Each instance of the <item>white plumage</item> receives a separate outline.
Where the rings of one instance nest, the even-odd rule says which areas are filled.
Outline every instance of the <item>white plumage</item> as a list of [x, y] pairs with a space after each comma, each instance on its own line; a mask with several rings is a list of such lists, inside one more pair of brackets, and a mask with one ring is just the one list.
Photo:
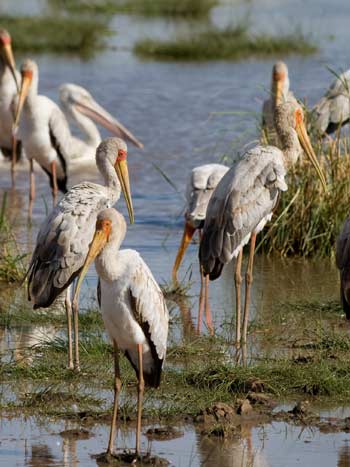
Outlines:
[[[186, 194], [187, 204], [185, 214], [185, 222], [183, 236], [174, 264], [172, 273], [173, 281], [177, 283], [177, 272], [180, 266], [185, 252], [197, 228], [200, 233], [203, 226], [209, 201], [215, 188], [225, 173], [229, 170], [226, 166], [219, 164], [206, 164], [193, 168], [189, 177], [186, 188]], [[213, 327], [209, 305], [208, 290], [208, 280], [205, 280], [201, 270], [201, 284], [199, 304], [199, 311], [197, 323], [197, 332], [200, 332], [200, 328], [202, 319], [203, 308], [205, 309], [206, 319], [209, 331], [213, 334]]]
[[72, 136], [70, 145], [71, 150], [69, 167], [70, 171], [75, 170], [79, 170], [84, 166], [95, 166], [94, 156], [98, 145], [101, 141], [100, 133], [93, 121], [97, 122], [107, 129], [113, 134], [124, 139], [131, 142], [139, 148], [143, 147], [142, 143], [136, 139], [136, 137], [108, 112], [103, 107], [99, 105], [88, 91], [84, 88], [75, 84], [65, 83], [59, 87], [59, 97], [63, 111], [68, 119], [72, 121], [79, 129], [82, 134], [82, 138]]
[[333, 82], [325, 94], [315, 106], [313, 110], [315, 121], [315, 125], [319, 132], [329, 134], [333, 132], [350, 121], [350, 69], [345, 72], [340, 74]]
[[114, 405], [108, 449], [108, 453], [112, 453], [114, 444], [115, 428], [117, 417], [118, 401], [121, 385], [119, 365], [119, 350], [123, 351], [135, 370], [138, 378], [138, 409], [136, 443], [136, 455], [139, 455], [140, 446], [141, 419], [144, 384], [153, 387], [159, 387], [162, 368], [166, 351], [169, 316], [164, 297], [149, 268], [135, 250], [119, 250], [126, 233], [126, 224], [122, 215], [112, 208], [100, 212], [97, 218], [95, 234], [90, 246], [89, 251], [76, 288], [76, 297], [79, 293], [80, 285], [91, 263], [95, 258], [95, 266], [99, 277], [98, 296], [104, 322], [115, 349], [115, 394]]
[[[58, 295], [65, 290], [79, 273], [84, 263], [94, 232], [95, 224], [98, 213], [103, 209], [113, 206], [119, 198], [121, 193], [121, 184], [117, 177], [121, 178], [122, 186], [126, 188], [125, 195], [130, 213], [132, 214], [126, 160], [127, 149], [125, 143], [117, 138], [108, 138], [99, 145], [96, 154], [96, 164], [105, 181], [105, 186], [88, 182], [84, 182], [72, 187], [52, 211], [42, 225], [37, 236], [36, 246], [32, 256], [28, 271], [28, 295], [34, 304], [34, 308], [50, 306]], [[70, 360], [68, 365], [73, 366]]]
[[295, 163], [304, 150], [315, 167], [325, 188], [326, 183], [306, 132], [303, 120], [303, 111], [294, 99], [278, 106], [275, 112], [275, 123], [277, 134], [282, 146], [282, 150], [272, 146], [265, 146], [259, 145], [245, 153], [224, 176], [216, 187], [208, 205], [199, 254], [200, 262], [206, 275], [212, 280], [220, 276], [224, 265], [231, 261], [235, 257], [237, 258], [235, 278], [236, 290], [236, 341], [240, 342], [240, 293], [242, 249], [251, 239], [250, 253], [246, 278], [247, 282], [247, 287], [244, 310], [243, 327], [243, 340], [246, 340], [250, 294], [250, 288], [252, 280], [253, 260], [256, 235], [260, 232], [271, 217], [279, 198], [280, 192], [287, 189], [285, 178], [286, 171], [289, 166]]
[[16, 70], [11, 45], [11, 38], [8, 32], [4, 29], [0, 29], [0, 147], [2, 151], [6, 156], [10, 156], [12, 152], [13, 141], [12, 132], [12, 128], [14, 120], [13, 109], [13, 104], [18, 91], [17, 87], [20, 80], [20, 73]]

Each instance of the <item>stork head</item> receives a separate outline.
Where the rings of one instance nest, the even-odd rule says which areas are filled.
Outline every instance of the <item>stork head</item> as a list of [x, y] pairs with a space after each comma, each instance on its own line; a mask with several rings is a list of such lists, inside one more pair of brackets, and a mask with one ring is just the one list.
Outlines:
[[274, 64], [272, 72], [272, 90], [271, 90], [275, 105], [276, 106], [282, 103], [287, 97], [289, 89], [289, 82], [288, 69], [286, 63], [279, 61]]
[[327, 190], [326, 181], [323, 172], [313, 148], [305, 126], [304, 115], [303, 109], [295, 98], [281, 104], [276, 108], [274, 117], [275, 119], [275, 127], [282, 144], [288, 148], [293, 147], [294, 141], [298, 140], [302, 148], [314, 167], [320, 179], [324, 189]]
[[66, 111], [74, 116], [74, 112], [78, 112], [92, 119], [97, 123], [100, 124], [113, 134], [131, 143], [140, 148], [144, 145], [125, 127], [106, 110], [98, 104], [89, 92], [84, 88], [75, 84], [67, 83], [61, 86], [59, 90], [60, 99]]
[[106, 209], [100, 212], [97, 217], [94, 236], [90, 244], [88, 252], [83, 266], [81, 270], [75, 291], [73, 301], [77, 303], [82, 282], [91, 264], [100, 253], [108, 242], [113, 242], [113, 246], [119, 247], [125, 236], [127, 227], [124, 217], [119, 212], [112, 208]]
[[3, 29], [0, 29], [0, 52], [6, 66], [8, 66], [10, 70], [16, 84], [17, 90], [19, 90], [19, 85], [17, 80], [16, 71], [16, 66], [13, 54], [11, 37], [7, 30]]
[[34, 79], [37, 83], [38, 75], [38, 65], [32, 60], [28, 59], [24, 61], [21, 67], [21, 79], [22, 77], [21, 85], [17, 107], [15, 116], [14, 127], [17, 127], [19, 123], [22, 110], [30, 89], [32, 85]]
[[118, 178], [126, 203], [130, 219], [130, 223], [134, 223], [134, 214], [133, 210], [130, 186], [127, 162], [127, 145], [122, 139], [114, 137], [105, 139], [101, 142], [96, 151], [96, 163], [102, 173], [106, 172], [106, 163], [113, 166]]

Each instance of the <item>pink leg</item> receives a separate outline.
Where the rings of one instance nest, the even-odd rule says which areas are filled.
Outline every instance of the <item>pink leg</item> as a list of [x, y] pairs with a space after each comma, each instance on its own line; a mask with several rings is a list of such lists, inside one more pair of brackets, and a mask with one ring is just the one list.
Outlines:
[[250, 241], [250, 250], [248, 263], [246, 275], [245, 280], [246, 278], [246, 285], [245, 302], [244, 306], [243, 325], [242, 337], [243, 343], [247, 343], [247, 330], [249, 318], [249, 309], [251, 293], [251, 287], [253, 280], [253, 268], [254, 256], [256, 240], [256, 233], [252, 233]]
[[30, 159], [29, 163], [30, 165], [30, 183], [29, 202], [29, 219], [33, 218], [32, 217], [32, 214], [33, 206], [35, 198], [35, 176], [33, 163], [33, 159]]
[[55, 206], [57, 202], [58, 189], [57, 180], [57, 168], [56, 161], [52, 161], [54, 162], [51, 162], [51, 168], [53, 180], [52, 194], [53, 200], [53, 206]]
[[209, 275], [206, 275], [204, 281], [205, 279], [205, 299], [204, 297], [205, 305], [205, 313], [207, 326], [209, 331], [210, 335], [214, 336], [214, 330], [211, 313], [209, 299]]
[[243, 251], [242, 248], [238, 255], [236, 262], [235, 276], [234, 277], [235, 282], [236, 302], [236, 345], [239, 345], [241, 340], [241, 286], [242, 280], [241, 273], [242, 261]]
[[112, 454], [114, 449], [114, 445], [116, 429], [117, 420], [118, 412], [118, 402], [119, 396], [121, 389], [121, 382], [119, 364], [119, 350], [116, 342], [113, 340], [114, 348], [114, 368], [115, 372], [114, 387], [114, 402], [112, 419], [111, 424], [110, 434], [107, 452], [108, 454]]

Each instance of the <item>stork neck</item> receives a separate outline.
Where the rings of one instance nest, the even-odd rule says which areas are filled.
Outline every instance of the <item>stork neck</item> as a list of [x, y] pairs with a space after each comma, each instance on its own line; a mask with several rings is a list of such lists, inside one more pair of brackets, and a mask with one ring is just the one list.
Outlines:
[[114, 168], [111, 163], [107, 157], [99, 157], [98, 152], [96, 155], [96, 163], [99, 170], [104, 179], [106, 187], [111, 191], [111, 200], [113, 205], [119, 198], [121, 194], [121, 186], [118, 178]]
[[28, 94], [25, 103], [25, 105], [30, 106], [28, 107], [35, 106], [35, 99], [38, 95], [38, 76], [37, 74], [33, 74], [32, 81], [28, 91]]
[[[69, 110], [69, 115], [84, 135], [84, 142], [95, 149], [101, 141], [101, 137], [99, 132], [96, 126], [91, 119], [81, 113], [72, 106]], [[65, 109], [67, 114], [67, 109]]]
[[291, 166], [295, 164], [302, 153], [302, 148], [299, 141], [296, 131], [292, 128], [287, 131], [279, 132], [278, 135], [281, 142], [281, 146], [284, 156], [285, 161], [287, 166]]

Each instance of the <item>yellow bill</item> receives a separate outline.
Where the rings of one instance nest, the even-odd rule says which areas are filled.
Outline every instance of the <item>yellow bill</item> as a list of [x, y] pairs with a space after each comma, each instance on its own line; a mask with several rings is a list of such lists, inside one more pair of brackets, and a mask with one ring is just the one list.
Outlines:
[[78, 302], [80, 291], [81, 285], [86, 274], [91, 264], [101, 251], [107, 242], [110, 231], [110, 226], [108, 227], [105, 222], [97, 222], [96, 229], [93, 239], [90, 245], [88, 253], [83, 266], [79, 275], [78, 281], [75, 290], [73, 300], [74, 304]]
[[26, 73], [22, 73], [22, 82], [16, 111], [14, 125], [16, 127], [18, 126], [24, 103], [27, 97], [30, 87], [32, 80], [32, 73], [30, 72], [24, 72]]
[[128, 172], [128, 168], [126, 158], [122, 158], [118, 157], [114, 166], [116, 172], [121, 185], [122, 190], [126, 203], [129, 215], [130, 223], [133, 224], [134, 222], [134, 213], [132, 203], [129, 176]]
[[316, 155], [313, 149], [303, 121], [301, 118], [297, 123], [296, 128], [297, 134], [301, 145], [304, 151], [313, 165], [321, 181], [323, 187], [326, 192], [327, 188], [326, 180], [323, 173], [322, 169], [319, 163]]

